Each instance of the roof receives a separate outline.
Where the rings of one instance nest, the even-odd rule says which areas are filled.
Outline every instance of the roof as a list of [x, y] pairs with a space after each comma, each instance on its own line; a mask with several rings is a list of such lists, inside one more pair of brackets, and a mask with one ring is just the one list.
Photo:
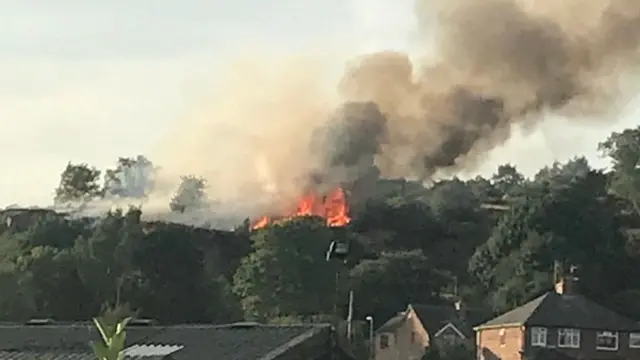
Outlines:
[[376, 330], [376, 333], [384, 333], [393, 332], [401, 326], [404, 322], [406, 318], [406, 312], [402, 312], [400, 313], [386, 321], [383, 325]]
[[603, 329], [617, 331], [631, 331], [640, 329], [634, 320], [626, 318], [603, 306], [598, 304], [579, 294], [559, 294], [554, 291], [550, 291], [521, 306], [499, 316], [475, 328], [479, 330], [484, 328], [525, 325], [530, 326], [565, 327], [584, 329]]
[[472, 309], [467, 309], [462, 312], [458, 310], [452, 305], [419, 305], [410, 305], [417, 314], [428, 333], [435, 335], [441, 329], [450, 323], [468, 338], [473, 338], [473, 326], [479, 324], [487, 318], [483, 311]]
[[96, 356], [94, 354], [87, 352], [76, 352], [58, 351], [54, 350], [45, 352], [35, 351], [27, 351], [23, 352], [5, 351], [0, 350], [0, 359], [5, 360], [95, 360]]
[[155, 357], [162, 357], [170, 355], [180, 350], [185, 347], [182, 345], [134, 345], [129, 347], [123, 351], [125, 358]]
[[[180, 325], [163, 327], [159, 326], [132, 326], [127, 329], [127, 343], [130, 354], [138, 358], [141, 354], [148, 359], [170, 355], [173, 360], [193, 360], [205, 359], [228, 360], [272, 360], [291, 349], [300, 345], [304, 346], [308, 343], [321, 346], [329, 352], [328, 346], [331, 334], [331, 326], [326, 324], [285, 326], [269, 325], [230, 325]], [[90, 345], [90, 341], [99, 339], [98, 334], [90, 324], [65, 324], [32, 326], [18, 325], [0, 325], [0, 360], [31, 360], [35, 359], [52, 360], [75, 360], [94, 359]]]

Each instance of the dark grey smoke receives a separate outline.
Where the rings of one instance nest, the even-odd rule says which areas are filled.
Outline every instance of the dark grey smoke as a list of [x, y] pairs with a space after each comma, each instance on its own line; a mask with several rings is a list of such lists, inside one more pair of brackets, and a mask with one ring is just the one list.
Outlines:
[[[348, 168], [366, 169], [365, 162], [375, 163], [386, 176], [415, 176], [426, 178], [441, 170], [469, 169], [478, 164], [487, 151], [505, 142], [510, 137], [514, 124], [530, 128], [543, 119], [543, 112], [554, 112], [566, 115], [598, 115], [620, 103], [618, 80], [637, 70], [640, 58], [640, 0], [601, 0], [599, 11], [588, 14], [571, 13], [575, 6], [595, 8], [596, 0], [568, 0], [567, 5], [555, 5], [537, 12], [526, 10], [513, 1], [489, 0], [461, 0], [441, 9], [437, 38], [439, 61], [429, 64], [414, 64], [404, 53], [384, 52], [362, 56], [355, 65], [347, 69], [340, 88], [347, 102], [341, 110], [345, 115], [341, 124], [333, 129], [327, 171]], [[583, 16], [585, 21], [575, 21], [576, 16]], [[612, 121], [604, 116], [601, 121]]]
[[342, 182], [350, 182], [359, 178], [374, 165], [375, 156], [381, 152], [386, 136], [386, 119], [376, 104], [372, 102], [346, 102], [336, 110], [330, 121], [324, 126], [316, 130], [313, 137], [312, 151], [319, 149], [328, 149], [324, 161], [324, 168], [313, 175], [315, 185], [322, 184], [334, 184]]
[[[414, 162], [416, 166], [420, 166], [428, 170], [454, 166], [458, 154], [465, 154], [471, 151], [476, 143], [482, 138], [490, 135], [490, 130], [500, 125], [504, 112], [504, 101], [500, 98], [485, 98], [462, 87], [453, 90], [441, 101], [450, 103], [451, 110], [448, 118], [443, 118], [440, 127], [439, 132], [447, 135], [440, 145], [438, 151], [418, 155]], [[463, 127], [455, 126], [456, 119], [477, 119]]]
[[334, 121], [328, 129], [326, 141], [334, 143], [329, 146], [330, 151], [328, 155], [330, 167], [350, 167], [360, 164], [362, 158], [372, 158], [381, 151], [381, 143], [383, 143], [386, 135], [386, 119], [376, 104], [372, 102], [347, 102], [337, 110]]

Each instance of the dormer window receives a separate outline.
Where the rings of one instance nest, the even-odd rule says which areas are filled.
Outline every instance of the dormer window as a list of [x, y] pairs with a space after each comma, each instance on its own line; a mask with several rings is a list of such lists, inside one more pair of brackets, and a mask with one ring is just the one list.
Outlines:
[[543, 327], [533, 327], [531, 330], [531, 345], [535, 347], [546, 347], [547, 343], [547, 329]]
[[596, 350], [614, 351], [618, 350], [619, 342], [619, 337], [618, 332], [606, 331], [599, 331], [596, 335]]
[[558, 339], [557, 346], [563, 348], [580, 348], [580, 330], [576, 329], [568, 328], [558, 329]]

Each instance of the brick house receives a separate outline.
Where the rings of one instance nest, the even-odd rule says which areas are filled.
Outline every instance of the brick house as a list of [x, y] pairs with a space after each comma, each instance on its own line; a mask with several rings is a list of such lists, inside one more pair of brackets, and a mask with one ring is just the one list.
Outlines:
[[519, 307], [497, 317], [475, 328], [478, 359], [487, 360], [564, 359], [583, 359], [587, 360], [606, 359], [640, 359], [640, 329], [635, 321], [624, 317], [590, 300], [578, 292], [578, 279], [572, 274], [561, 279], [555, 286], [555, 291], [548, 292]]
[[464, 308], [460, 301], [454, 304], [446, 305], [409, 305], [405, 311], [399, 313], [390, 319], [375, 331], [375, 360], [406, 360], [419, 359], [424, 355], [425, 349], [433, 343], [440, 347], [459, 345], [473, 346], [473, 330], [472, 325], [479, 323], [477, 313]]

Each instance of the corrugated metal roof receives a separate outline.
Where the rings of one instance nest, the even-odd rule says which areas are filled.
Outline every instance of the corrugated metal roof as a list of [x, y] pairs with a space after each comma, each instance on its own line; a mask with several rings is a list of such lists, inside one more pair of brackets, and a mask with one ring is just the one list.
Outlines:
[[[253, 327], [240, 327], [229, 325], [194, 324], [189, 325], [155, 326], [133, 326], [127, 329], [127, 345], [132, 348], [136, 345], [154, 345], [185, 346], [178, 351], [172, 352], [171, 357], [176, 360], [207, 360], [213, 358], [217, 360], [237, 360], [258, 359], [278, 348], [308, 334], [326, 339], [321, 344], [327, 343], [331, 335], [331, 326], [327, 324], [279, 326], [273, 325], [261, 325]], [[90, 323], [62, 324], [32, 326], [16, 324], [0, 324], [0, 360], [76, 360], [76, 355], [94, 359], [89, 343], [100, 339], [99, 335]], [[162, 357], [148, 354], [141, 359], [149, 360]], [[330, 351], [318, 342], [318, 347], [323, 351]]]
[[49, 351], [8, 351], [0, 350], [0, 360], [95, 360], [96, 356], [90, 352], [76, 352], [58, 351], [54, 349]]
[[179, 345], [166, 345], [144, 344], [142, 345], [134, 345], [124, 350], [123, 352], [126, 357], [136, 358], [149, 357], [163, 357], [171, 354], [182, 349], [185, 346]]

